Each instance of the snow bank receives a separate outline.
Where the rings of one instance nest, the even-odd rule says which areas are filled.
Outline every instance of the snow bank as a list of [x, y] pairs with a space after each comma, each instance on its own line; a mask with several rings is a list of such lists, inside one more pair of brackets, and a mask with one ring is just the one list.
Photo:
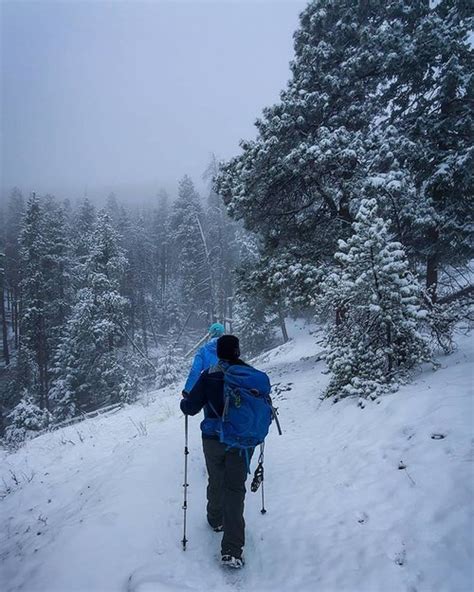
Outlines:
[[284, 433], [280, 438], [274, 429], [266, 444], [266, 515], [260, 515], [260, 493], [246, 495], [247, 540], [245, 570], [229, 574], [218, 566], [219, 537], [205, 523], [205, 473], [196, 418], [191, 419], [188, 551], [182, 552], [183, 419], [178, 410], [179, 388], [158, 391], [151, 405], [129, 407], [114, 416], [98, 418], [34, 439], [18, 452], [1, 457], [0, 482], [2, 491], [0, 537], [0, 588], [6, 592], [109, 592], [128, 589], [137, 592], [207, 591], [340, 592], [467, 592], [472, 589], [473, 529], [472, 416], [471, 370], [472, 344], [468, 337], [460, 337], [458, 352], [442, 360], [442, 369], [420, 373], [414, 383], [361, 409], [351, 399], [335, 404], [318, 399], [328, 379], [318, 353], [317, 337], [301, 324], [294, 324], [290, 342], [262, 356], [255, 362], [270, 373]]

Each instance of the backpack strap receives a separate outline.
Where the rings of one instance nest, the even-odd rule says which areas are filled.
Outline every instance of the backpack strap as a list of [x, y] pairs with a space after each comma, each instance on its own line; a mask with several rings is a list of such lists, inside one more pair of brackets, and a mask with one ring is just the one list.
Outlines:
[[221, 418], [221, 416], [219, 415], [214, 407], [210, 401], [207, 402], [207, 403], [213, 412], [216, 416], [217, 418]]
[[211, 374], [216, 373], [224, 371], [223, 370], [219, 364], [218, 362], [217, 364], [215, 364], [209, 368], [208, 373]]
[[[224, 366], [224, 365], [220, 359], [217, 363], [209, 368], [209, 374], [214, 373], [222, 372], [225, 376], [226, 371], [229, 365]], [[223, 419], [227, 411], [228, 407], [228, 401], [225, 396], [225, 391], [224, 394], [224, 410], [221, 416], [209, 400], [207, 403], [217, 418]]]
[[214, 373], [221, 372], [225, 374], [226, 370], [231, 366], [231, 364], [222, 360], [218, 360], [216, 364], [212, 365], [209, 369], [209, 373]]

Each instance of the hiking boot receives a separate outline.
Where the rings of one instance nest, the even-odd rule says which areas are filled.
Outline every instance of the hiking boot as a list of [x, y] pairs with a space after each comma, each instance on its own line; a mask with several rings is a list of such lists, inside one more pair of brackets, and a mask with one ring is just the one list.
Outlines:
[[238, 569], [243, 567], [244, 566], [244, 562], [243, 557], [238, 558], [227, 554], [221, 556], [221, 564], [224, 566]]

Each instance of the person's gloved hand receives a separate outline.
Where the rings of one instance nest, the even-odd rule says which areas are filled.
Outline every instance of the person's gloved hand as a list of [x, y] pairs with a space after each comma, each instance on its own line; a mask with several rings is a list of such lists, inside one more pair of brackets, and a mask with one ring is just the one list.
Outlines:
[[188, 394], [184, 389], [181, 394], [183, 398], [187, 397], [188, 395]]

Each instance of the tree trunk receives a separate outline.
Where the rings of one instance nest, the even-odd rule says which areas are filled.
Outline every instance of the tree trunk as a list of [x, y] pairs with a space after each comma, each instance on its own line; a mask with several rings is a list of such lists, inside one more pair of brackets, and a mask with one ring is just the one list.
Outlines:
[[0, 295], [1, 301], [2, 326], [3, 346], [3, 355], [6, 367], [10, 364], [10, 359], [8, 341], [8, 326], [6, 318], [5, 301], [5, 293], [3, 284], [2, 283]]
[[353, 223], [353, 216], [351, 215], [349, 207], [350, 201], [349, 197], [346, 195], [341, 198], [337, 214], [338, 218], [349, 226]]
[[133, 298], [131, 298], [130, 301], [131, 306], [130, 307], [130, 332], [132, 339], [135, 339], [135, 303]]
[[[392, 341], [391, 328], [389, 323], [387, 323], [386, 326], [386, 334], [387, 348], [389, 352], [390, 352], [392, 345]], [[388, 377], [391, 378], [391, 376], [393, 368], [393, 361], [392, 354], [388, 352], [387, 359], [387, 363]]]
[[152, 332], [153, 338], [155, 345], [156, 348], [158, 348], [158, 341], [156, 333], [153, 319], [150, 312], [149, 308], [144, 303], [144, 307], [149, 320], [150, 326]]
[[145, 302], [145, 298], [143, 293], [142, 292], [141, 301], [141, 313], [142, 327], [143, 341], [144, 351], [147, 356], [148, 356], [148, 345], [147, 334], [146, 319]]
[[436, 255], [428, 256], [427, 262], [426, 273], [426, 286], [431, 302], [435, 305], [437, 298], [438, 272], [438, 263]]
[[224, 326], [228, 325], [229, 329], [229, 333], [232, 334], [233, 326], [233, 296], [231, 296], [226, 298], [227, 308], [226, 312], [226, 316], [224, 324]]
[[167, 254], [166, 242], [164, 242], [162, 247], [161, 254], [160, 278], [161, 282], [161, 304], [163, 307], [165, 300], [166, 289], [167, 281], [167, 258], [168, 252]]
[[19, 348], [20, 328], [19, 320], [21, 317], [21, 302], [19, 302], [18, 295], [17, 291], [15, 290], [13, 306], [12, 311], [12, 319], [14, 327], [15, 341], [15, 348], [17, 349]]
[[335, 322], [336, 326], [337, 326], [341, 325], [345, 318], [346, 314], [346, 309], [343, 307], [339, 307], [336, 309], [335, 318]]
[[284, 316], [282, 308], [280, 304], [278, 306], [278, 314], [279, 322], [283, 337], [284, 343], [287, 343], [289, 339]]
[[48, 396], [49, 388], [49, 371], [47, 342], [45, 320], [43, 315], [41, 315], [39, 325], [38, 362], [40, 377], [40, 409], [49, 409], [49, 400]]

